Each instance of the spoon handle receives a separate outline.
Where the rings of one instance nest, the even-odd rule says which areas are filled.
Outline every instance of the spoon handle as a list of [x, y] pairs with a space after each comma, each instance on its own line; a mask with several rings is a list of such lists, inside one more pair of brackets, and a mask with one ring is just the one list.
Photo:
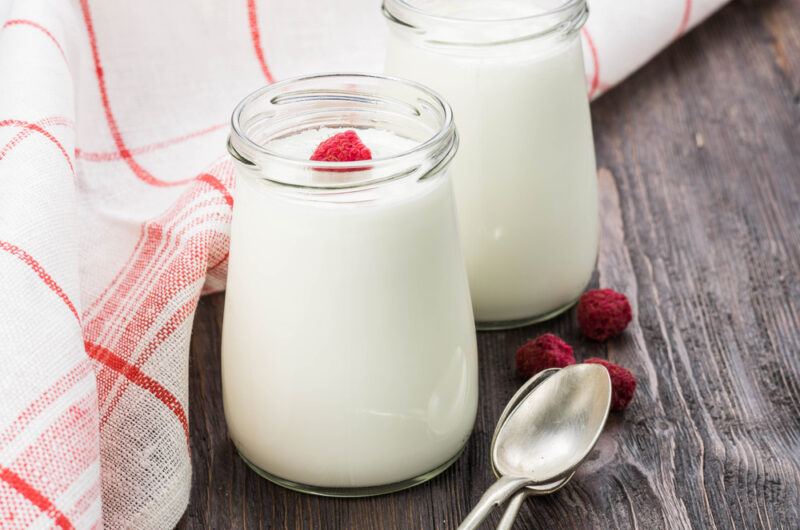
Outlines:
[[461, 530], [472, 530], [477, 528], [494, 508], [502, 503], [510, 496], [530, 483], [530, 479], [522, 477], [518, 477], [502, 476], [486, 491], [473, 509], [462, 522], [458, 529]]
[[519, 511], [528, 495], [528, 491], [519, 491], [512, 499], [509, 503], [499, 523], [496, 528], [496, 530], [511, 530], [514, 524]]

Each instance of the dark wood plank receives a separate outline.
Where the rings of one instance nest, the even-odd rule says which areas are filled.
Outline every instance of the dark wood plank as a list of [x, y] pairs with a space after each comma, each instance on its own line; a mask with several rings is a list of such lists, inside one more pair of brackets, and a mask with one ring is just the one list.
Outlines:
[[624, 415], [614, 415], [594, 453], [567, 488], [552, 496], [530, 500], [522, 510], [517, 528], [798, 528], [800, 520], [800, 195], [800, 1], [732, 4], [593, 106], [603, 218], [603, 239], [595, 283], [627, 292], [635, 306], [636, 319], [626, 335], [603, 346], [581, 340], [571, 313], [545, 324], [514, 331], [479, 334], [481, 404], [475, 430], [464, 456], [442, 476], [411, 490], [377, 498], [349, 500], [325, 499], [290, 492], [258, 478], [237, 457], [226, 435], [219, 380], [219, 337], [224, 295], [203, 298], [196, 317], [191, 359], [190, 411], [194, 470], [192, 500], [179, 528], [454, 528], [493, 479], [486, 455], [497, 414], [520, 383], [513, 371], [513, 351], [525, 339], [545, 331], [558, 332], [574, 345], [579, 357], [603, 356], [630, 367], [641, 382], [633, 405]]

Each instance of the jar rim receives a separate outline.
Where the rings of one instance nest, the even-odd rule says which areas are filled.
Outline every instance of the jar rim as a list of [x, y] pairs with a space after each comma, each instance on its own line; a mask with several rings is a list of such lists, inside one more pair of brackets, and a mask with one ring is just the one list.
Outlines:
[[396, 28], [415, 35], [432, 45], [441, 46], [456, 46], [475, 49], [483, 49], [494, 46], [514, 45], [544, 38], [573, 35], [583, 26], [588, 17], [589, 10], [586, 0], [562, 0], [557, 6], [537, 12], [525, 13], [518, 16], [491, 18], [452, 16], [424, 9], [411, 0], [383, 0], [382, 11], [385, 18]]
[[[231, 119], [232, 130], [228, 142], [228, 150], [234, 158], [246, 165], [256, 166], [256, 162], [247, 158], [254, 155], [264, 161], [277, 162], [290, 165], [298, 169], [344, 172], [379, 168], [406, 162], [411, 166], [425, 153], [434, 150], [442, 143], [452, 143], [457, 146], [457, 138], [452, 109], [443, 97], [431, 89], [420, 83], [396, 77], [363, 73], [324, 73], [291, 78], [262, 87], [249, 94], [235, 107]], [[254, 102], [274, 92], [276, 96], [293, 85], [300, 85], [323, 80], [329, 80], [340, 82], [388, 83], [407, 87], [417, 91], [424, 95], [437, 106], [442, 116], [442, 122], [434, 134], [410, 148], [392, 155], [373, 159], [347, 162], [329, 161], [316, 161], [288, 156], [271, 149], [252, 139], [244, 129], [242, 114]], [[309, 188], [338, 188], [359, 187], [388, 179], [375, 179], [357, 182], [350, 185], [298, 185], [271, 178], [264, 177], [276, 183]], [[359, 94], [353, 93], [351, 98], [357, 98]], [[318, 90], [326, 90], [321, 85]]]
[[409, 10], [416, 15], [431, 19], [437, 19], [457, 23], [470, 23], [489, 24], [496, 23], [500, 24], [530, 20], [538, 20], [542, 18], [549, 17], [570, 11], [583, 6], [586, 4], [586, 0], [565, 0], [559, 5], [554, 8], [530, 14], [510, 17], [494, 18], [487, 18], [454, 16], [431, 13], [430, 11], [420, 8], [415, 2], [407, 0], [384, 0], [383, 5], [385, 11], [387, 10], [394, 15], [390, 7], [398, 7]]

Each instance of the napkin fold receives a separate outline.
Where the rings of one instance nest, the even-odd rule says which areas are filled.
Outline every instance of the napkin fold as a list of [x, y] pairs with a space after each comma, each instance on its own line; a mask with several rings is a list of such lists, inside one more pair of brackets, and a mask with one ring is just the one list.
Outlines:
[[[224, 289], [234, 180], [224, 144], [231, 110], [242, 97], [263, 84], [301, 74], [342, 70], [381, 71], [385, 30], [377, 0], [349, 0], [346, 8], [336, 0], [206, 1], [0, 0], [0, 401], [0, 528], [164, 528], [174, 526], [188, 505], [191, 475], [188, 405], [188, 355], [192, 320], [200, 295]], [[582, 33], [591, 97], [601, 94], [723, 4], [725, 0], [590, 0], [591, 16]]]

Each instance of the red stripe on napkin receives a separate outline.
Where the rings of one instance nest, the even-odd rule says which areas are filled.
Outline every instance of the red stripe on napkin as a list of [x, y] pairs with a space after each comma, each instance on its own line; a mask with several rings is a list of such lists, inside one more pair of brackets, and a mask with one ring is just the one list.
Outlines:
[[75, 528], [66, 516], [61, 511], [57, 509], [53, 502], [46, 497], [13, 471], [7, 468], [0, 466], [0, 480], [3, 480], [44, 513], [51, 517], [58, 526], [65, 530], [70, 530]]
[[101, 64], [95, 32], [88, 3], [88, 0], [81, 0], [80, 4], [88, 36], [104, 113], [114, 142], [121, 157], [139, 179], [150, 185], [162, 187], [181, 185], [191, 181], [190, 179], [175, 181], [165, 181], [157, 178], [141, 166], [134, 158], [124, 142], [117, 123], [111, 109], [106, 85], [104, 72]]
[[[69, 166], [71, 172], [74, 174], [74, 168], [71, 160], [68, 154], [62, 145], [53, 135], [36, 123], [32, 123], [27, 121], [14, 119], [8, 119], [0, 121], [0, 127], [15, 126], [24, 128], [38, 133], [42, 135], [55, 145], [61, 153]], [[3, 156], [8, 152], [4, 151]]]
[[247, 4], [249, 24], [254, 50], [263, 74], [269, 84], [270, 83], [274, 82], [273, 78], [266, 63], [260, 40], [261, 40], [257, 16], [256, 5], [255, 0], [248, 0]]
[[22, 25], [32, 27], [42, 32], [54, 43], [65, 62], [68, 62], [66, 55], [61, 45], [51, 32], [43, 26], [31, 20], [25, 19], [9, 19], [3, 26], [4, 28], [16, 25]]
[[101, 363], [124, 376], [134, 384], [148, 391], [170, 409], [178, 419], [183, 429], [188, 445], [189, 437], [189, 428], [187, 416], [183, 407], [175, 395], [160, 383], [135, 366], [106, 348], [85, 340], [86, 351], [89, 357]]
[[682, 19], [676, 34], [676, 38], [684, 34], [688, 27], [690, 20], [693, 4], [692, 0], [685, 0], [683, 14]]
[[[182, 143], [188, 140], [200, 137], [228, 126], [227, 122], [210, 126], [203, 129], [173, 138], [153, 143], [130, 149], [130, 154], [135, 155], [144, 154]], [[85, 151], [81, 149], [76, 149], [76, 157], [80, 159], [95, 162], [108, 162], [120, 160], [122, 157], [118, 151], [98, 152]]]
[[596, 93], [600, 84], [599, 61], [598, 52], [593, 39], [588, 29], [584, 26], [581, 30], [589, 48], [593, 66], [593, 75], [590, 83], [589, 96], [591, 99]]
[[7, 252], [16, 257], [30, 267], [39, 277], [65, 304], [78, 321], [80, 322], [80, 318], [76, 309], [72, 302], [60, 286], [56, 282], [46, 271], [38, 261], [25, 251], [19, 247], [6, 241], [0, 241], [0, 249]]

